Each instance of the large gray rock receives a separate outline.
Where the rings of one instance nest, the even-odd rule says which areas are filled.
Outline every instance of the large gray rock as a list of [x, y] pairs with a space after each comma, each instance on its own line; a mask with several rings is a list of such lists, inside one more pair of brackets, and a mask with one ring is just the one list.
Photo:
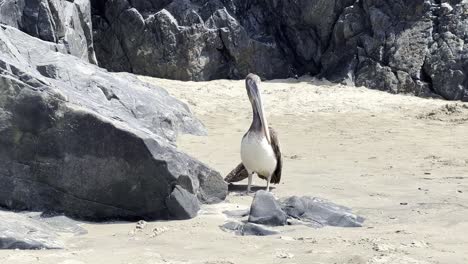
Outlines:
[[42, 217], [37, 213], [18, 213], [8, 212], [0, 210], [0, 249], [57, 249], [64, 248], [64, 242], [58, 233], [67, 233], [75, 235], [79, 235], [87, 232], [76, 222], [63, 216], [59, 216], [47, 218]]
[[291, 223], [297, 223], [301, 224], [305, 223], [308, 225], [315, 227], [333, 226], [344, 227], [361, 227], [365, 219], [352, 213], [351, 209], [318, 198], [305, 196], [303, 197], [292, 196], [284, 199], [281, 202], [281, 207], [288, 216], [296, 220], [299, 220], [299, 222], [292, 221]]
[[6, 0], [0, 1], [0, 24], [6, 24], [17, 28], [31, 35], [39, 38], [43, 40], [63, 45], [62, 52], [70, 54], [92, 63], [97, 64], [93, 44], [91, 18], [91, 5], [89, 0]]
[[187, 80], [206, 80], [220, 78], [244, 78], [248, 72], [256, 72], [265, 79], [279, 78], [308, 73], [339, 82], [353, 83], [394, 93], [408, 93], [420, 96], [438, 96], [452, 100], [468, 100], [466, 56], [468, 41], [468, 2], [459, 0], [396, 0], [323, 0], [309, 1], [269, 0], [260, 2], [252, 1], [228, 0], [203, 1], [197, 0], [136, 1], [117, 0], [92, 0], [94, 36], [98, 60], [106, 68], [113, 71], [126, 71], [160, 77]]
[[306, 196], [301, 197], [295, 196], [286, 197], [277, 201], [271, 193], [263, 191], [258, 191], [255, 196], [251, 206], [250, 210], [235, 210], [222, 212], [230, 219], [235, 219], [232, 221], [228, 221], [223, 225], [219, 227], [226, 232], [232, 232], [237, 235], [244, 235], [263, 236], [280, 234], [282, 230], [277, 228], [276, 231], [266, 226], [282, 226], [286, 224], [291, 225], [304, 225], [314, 228], [321, 228], [326, 226], [347, 227], [361, 227], [365, 219], [353, 213], [350, 209], [319, 198]]
[[261, 190], [256, 192], [255, 196], [251, 205], [249, 217], [248, 221], [252, 223], [267, 225], [276, 226], [281, 226], [286, 224], [287, 216], [282, 210], [280, 206], [272, 194], [272, 193]]
[[[253, 200], [250, 210], [248, 222], [259, 224], [276, 226], [285, 225], [289, 218], [289, 224], [306, 224], [315, 227], [331, 226], [348, 227], [360, 227], [364, 221], [363, 218], [352, 213], [351, 209], [330, 202], [319, 198], [305, 196], [303, 197], [293, 196], [277, 201], [271, 193], [262, 190], [257, 192]], [[227, 215], [233, 214], [228, 212]]]
[[166, 202], [177, 184], [205, 203], [220, 202], [227, 194], [227, 186], [219, 174], [198, 161], [177, 150], [174, 142], [179, 131], [186, 133], [203, 134], [204, 129], [201, 123], [193, 117], [186, 105], [172, 97], [163, 89], [146, 84], [130, 74], [112, 74], [75, 57], [57, 52], [61, 45], [39, 40], [10, 27], [0, 25], [0, 206], [15, 209], [62, 212], [70, 216], [94, 220], [117, 219], [162, 219], [179, 216], [170, 213]]

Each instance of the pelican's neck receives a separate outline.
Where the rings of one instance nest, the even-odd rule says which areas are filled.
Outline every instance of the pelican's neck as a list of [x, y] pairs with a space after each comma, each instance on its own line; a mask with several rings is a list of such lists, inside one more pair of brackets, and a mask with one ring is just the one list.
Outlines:
[[259, 107], [261, 108], [261, 111], [258, 110], [256, 104], [252, 102], [252, 114], [253, 112], [252, 122], [249, 131], [250, 132], [260, 133], [264, 135], [269, 143], [270, 143], [270, 136], [268, 127], [268, 123], [266, 117], [261, 115], [261, 112], [264, 116], [265, 111], [264, 112], [263, 104], [260, 103]]
[[262, 132], [263, 132], [264, 127], [263, 126], [261, 117], [259, 113], [259, 112], [254, 104], [252, 104], [252, 112], [253, 114], [252, 118], [252, 122], [249, 131]]

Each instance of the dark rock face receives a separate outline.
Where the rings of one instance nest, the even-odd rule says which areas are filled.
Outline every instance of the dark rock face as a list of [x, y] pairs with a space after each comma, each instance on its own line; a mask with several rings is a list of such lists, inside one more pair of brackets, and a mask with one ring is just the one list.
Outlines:
[[410, 93], [421, 96], [432, 96], [436, 94], [449, 100], [468, 100], [466, 56], [467, 50], [468, 4], [460, 0], [417, 0], [413, 1], [403, 0], [394, 1], [386, 0], [328, 0], [306, 1], [270, 0], [259, 3], [255, 1], [221, 0], [209, 1], [187, 0], [144, 1], [109, 0], [91, 0], [93, 8], [93, 28], [98, 61], [106, 68], [113, 71], [125, 71], [167, 78], [186, 80], [206, 80], [220, 78], [244, 78], [247, 73], [254, 72], [267, 79], [287, 77], [308, 73], [339, 82], [345, 81], [395, 93]]
[[73, 55], [89, 62], [97, 64], [93, 46], [91, 18], [91, 5], [89, 0], [66, 0], [5, 0], [0, 2], [0, 24], [6, 24], [17, 28], [33, 36], [43, 40], [63, 45], [64, 48], [62, 52]]
[[149, 86], [130, 74], [111, 74], [78, 58], [57, 52], [63, 48], [63, 44], [55, 44], [41, 41], [10, 27], [0, 25], [0, 206], [13, 209], [61, 212], [74, 217], [95, 220], [118, 219], [158, 219], [187, 217], [170, 211], [166, 201], [176, 187], [186, 191], [181, 199], [171, 200], [171, 209], [178, 202], [183, 209], [192, 206], [195, 211], [195, 195], [201, 202], [210, 203], [222, 201], [227, 194], [227, 186], [218, 173], [176, 149], [174, 141], [179, 130], [185, 133], [204, 134], [204, 129], [200, 122], [193, 117], [186, 105], [168, 95], [166, 91], [158, 87]]
[[77, 222], [65, 217], [61, 216], [46, 218], [41, 217], [39, 213], [17, 213], [2, 211], [0, 209], [0, 222], [2, 223], [0, 226], [0, 249], [57, 249], [64, 248], [63, 242], [58, 233], [67, 233], [75, 235], [85, 234], [87, 231], [80, 227]]
[[94, 34], [99, 63], [104, 67], [113, 71], [124, 71], [147, 75], [184, 80], [205, 80], [221, 78], [243, 78], [252, 70], [266, 77], [285, 76], [289, 66], [273, 40], [269, 38], [261, 40], [261, 36], [253, 37], [234, 16], [236, 8], [230, 1], [189, 1], [185, 0], [165, 1], [143, 1], [110, 0], [106, 1], [92, 1], [94, 9], [93, 22]]
[[468, 38], [468, 4], [464, 1], [450, 0], [452, 1], [440, 1], [444, 2], [434, 15], [436, 16], [434, 22], [432, 41], [429, 46], [427, 59], [425, 64], [423, 70], [433, 85], [434, 92], [447, 99], [460, 99], [464, 101], [468, 101], [468, 81], [467, 77], [468, 69], [467, 59], [468, 55], [468, 45], [466, 42]]
[[250, 209], [250, 213], [248, 221], [252, 223], [268, 225], [275, 226], [281, 226], [286, 224], [287, 215], [282, 211], [280, 206], [277, 202], [272, 193], [261, 190], [257, 191], [254, 198]]

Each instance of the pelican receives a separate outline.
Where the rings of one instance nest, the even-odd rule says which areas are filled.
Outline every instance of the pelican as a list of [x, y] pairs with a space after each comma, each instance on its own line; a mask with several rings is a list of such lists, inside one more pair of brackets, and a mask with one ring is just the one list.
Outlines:
[[224, 179], [228, 182], [233, 182], [242, 180], [248, 177], [247, 193], [250, 193], [253, 174], [255, 173], [259, 177], [267, 181], [266, 191], [270, 191], [270, 183], [276, 184], [280, 182], [282, 169], [282, 160], [279, 142], [276, 132], [269, 126], [266, 118], [261, 95], [259, 88], [261, 81], [257, 75], [253, 74], [249, 74], [245, 79], [247, 93], [251, 103], [253, 116], [251, 125], [249, 129], [242, 138], [241, 145], [241, 158], [242, 162]]

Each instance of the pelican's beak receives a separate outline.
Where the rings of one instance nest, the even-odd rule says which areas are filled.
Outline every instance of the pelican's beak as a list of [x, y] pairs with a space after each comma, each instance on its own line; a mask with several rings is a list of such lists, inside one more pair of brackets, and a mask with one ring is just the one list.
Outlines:
[[267, 121], [264, 112], [261, 95], [257, 82], [251, 80], [249, 84], [251, 96], [251, 101], [253, 105], [256, 109], [259, 115], [261, 123], [262, 123], [263, 130], [268, 142], [271, 143], [271, 140]]

